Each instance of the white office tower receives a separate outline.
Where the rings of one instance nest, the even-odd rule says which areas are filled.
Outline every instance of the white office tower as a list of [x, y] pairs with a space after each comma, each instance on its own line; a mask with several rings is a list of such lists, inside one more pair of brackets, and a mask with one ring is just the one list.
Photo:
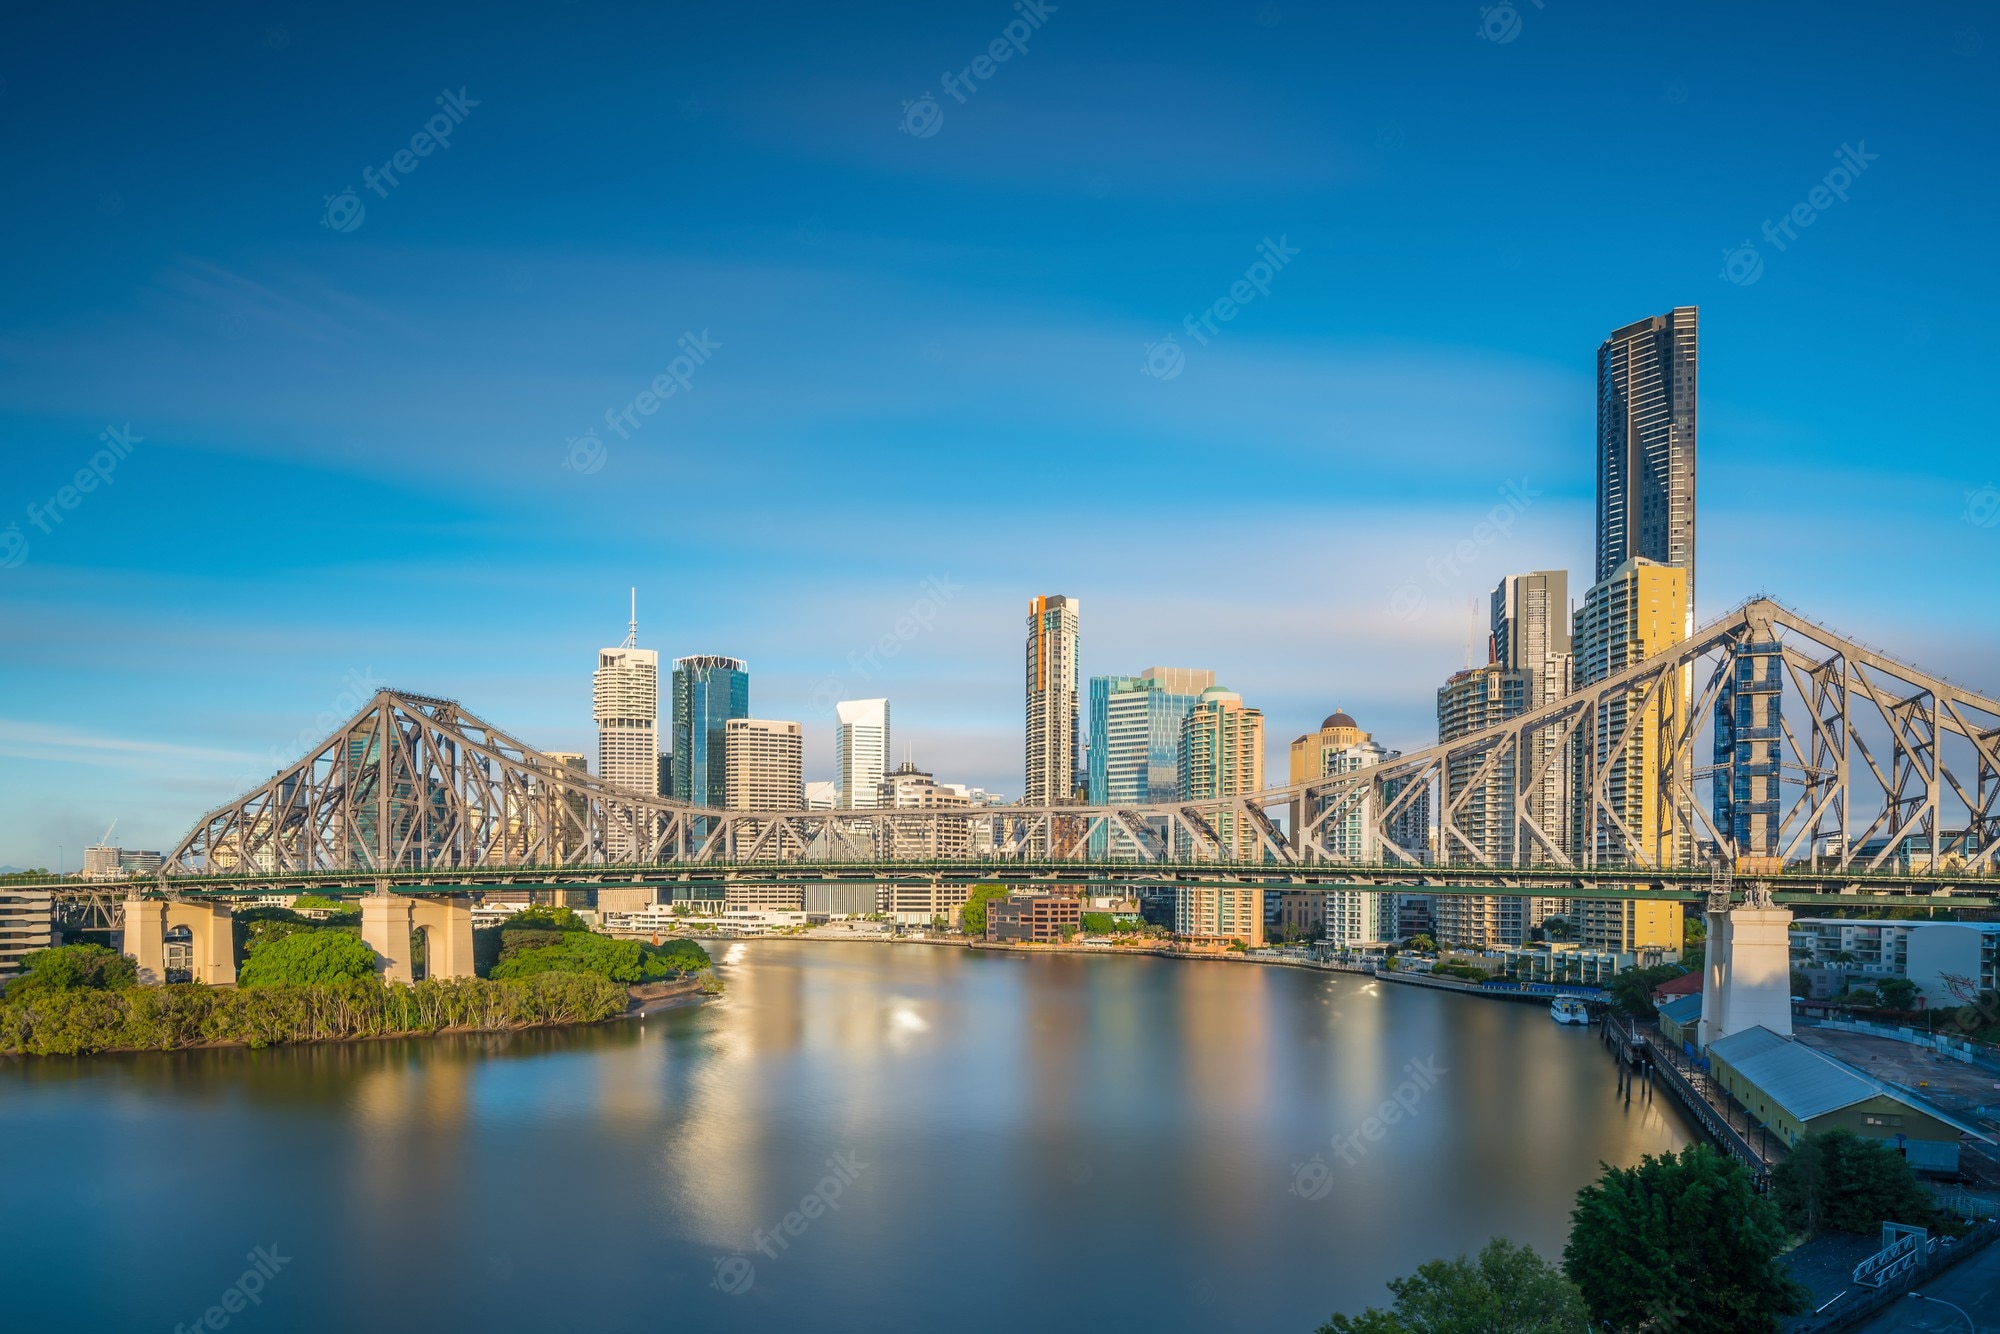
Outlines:
[[837, 731], [835, 741], [836, 784], [841, 809], [875, 808], [878, 801], [878, 789], [886, 772], [890, 741], [890, 707], [887, 698], [837, 702], [836, 707]]
[[[1398, 901], [1396, 895], [1335, 888], [1330, 891], [1327, 904], [1326, 939], [1338, 947], [1352, 948], [1398, 940]], [[1335, 858], [1365, 865], [1387, 862], [1377, 821], [1376, 798], [1371, 794], [1330, 824], [1324, 842]], [[1360, 771], [1400, 757], [1400, 753], [1370, 739], [1325, 757], [1327, 775]], [[1415, 819], [1429, 820], [1427, 804], [1421, 816], [1407, 815], [1397, 821], [1401, 836], [1413, 835]]]
[[636, 647], [636, 591], [627, 639], [621, 646], [600, 649], [593, 685], [594, 716], [598, 729], [598, 773], [606, 782], [652, 795], [659, 794], [658, 697], [658, 652]]
[[812, 781], [804, 784], [805, 808], [809, 810], [832, 810], [838, 808], [839, 798], [839, 788], [837, 783], [826, 781]]

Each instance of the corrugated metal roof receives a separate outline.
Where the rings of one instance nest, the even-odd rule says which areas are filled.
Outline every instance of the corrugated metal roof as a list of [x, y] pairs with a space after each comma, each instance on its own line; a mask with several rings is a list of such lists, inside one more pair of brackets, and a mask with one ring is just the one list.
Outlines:
[[[1994, 1136], [1933, 1104], [1916, 1091], [1883, 1081], [1795, 1040], [1782, 1037], [1760, 1026], [1734, 1034], [1708, 1047], [1776, 1099], [1775, 1089], [1752, 1071], [1760, 1060], [1785, 1059], [1785, 1053], [1805, 1054], [1868, 1091], [1857, 1096], [1808, 1114], [1817, 1115], [1851, 1105], [1872, 1095], [1881, 1095], [1988, 1144], [2000, 1143]], [[1789, 1104], [1777, 1099], [1788, 1110], [1793, 1110]]]
[[1702, 1006], [1702, 998], [1698, 993], [1679, 997], [1659, 1007], [1659, 1013], [1664, 1017], [1679, 1025], [1684, 1025], [1700, 1017]]
[[1709, 1054], [1724, 1061], [1784, 1110], [1802, 1123], [1880, 1095], [1888, 1095], [1886, 1090], [1825, 1056], [1760, 1026], [1744, 1030], [1709, 1044]]

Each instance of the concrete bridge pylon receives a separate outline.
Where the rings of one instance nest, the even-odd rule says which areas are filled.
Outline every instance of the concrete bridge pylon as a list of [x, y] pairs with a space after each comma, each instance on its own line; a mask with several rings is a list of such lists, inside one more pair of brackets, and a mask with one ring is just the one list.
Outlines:
[[1767, 888], [1753, 884], [1743, 905], [1731, 906], [1728, 879], [1720, 876], [1704, 913], [1707, 933], [1700, 1041], [1702, 1047], [1747, 1028], [1761, 1026], [1788, 1038], [1792, 1033], [1790, 942], [1791, 909], [1774, 906]]
[[361, 899], [363, 941], [375, 952], [384, 981], [410, 983], [415, 980], [412, 953], [412, 933], [423, 931], [425, 946], [425, 976], [436, 979], [474, 977], [472, 921], [469, 897], [462, 895], [416, 898], [390, 893], [385, 887]]
[[189, 950], [189, 974], [192, 981], [216, 985], [232, 985], [237, 981], [233, 917], [227, 905], [135, 898], [125, 900], [122, 951], [136, 962], [140, 984], [157, 985], [166, 982], [169, 938], [185, 928]]

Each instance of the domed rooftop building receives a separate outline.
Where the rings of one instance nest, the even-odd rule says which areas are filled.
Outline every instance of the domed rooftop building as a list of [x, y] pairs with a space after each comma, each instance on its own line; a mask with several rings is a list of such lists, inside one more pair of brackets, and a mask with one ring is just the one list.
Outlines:
[[1326, 776], [1328, 757], [1368, 741], [1370, 737], [1346, 711], [1338, 709], [1324, 719], [1318, 731], [1298, 737], [1290, 746], [1289, 782], [1296, 784]]

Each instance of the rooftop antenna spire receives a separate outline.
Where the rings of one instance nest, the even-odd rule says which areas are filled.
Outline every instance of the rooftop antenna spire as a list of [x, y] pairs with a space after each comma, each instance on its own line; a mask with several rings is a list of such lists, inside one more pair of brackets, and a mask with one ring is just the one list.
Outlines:
[[636, 648], [637, 623], [636, 616], [636, 587], [632, 587], [631, 592], [631, 607], [630, 620], [628, 624], [628, 635], [622, 647]]

